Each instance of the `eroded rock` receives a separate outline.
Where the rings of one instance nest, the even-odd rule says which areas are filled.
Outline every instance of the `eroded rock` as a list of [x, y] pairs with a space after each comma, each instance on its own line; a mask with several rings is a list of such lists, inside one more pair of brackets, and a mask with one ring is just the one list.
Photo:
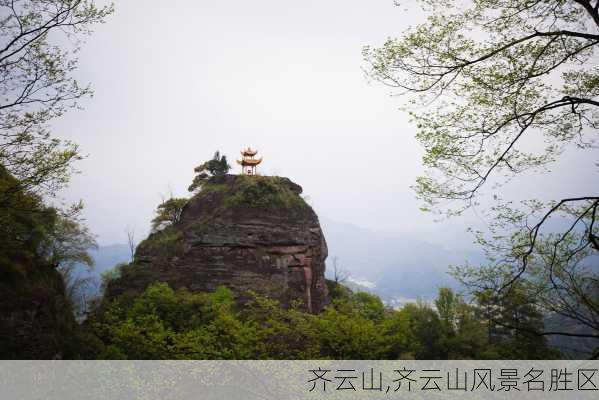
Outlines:
[[108, 285], [107, 296], [114, 296], [129, 292], [140, 292], [149, 284], [155, 281], [167, 282], [172, 288], [186, 288], [192, 291], [211, 291], [221, 285], [231, 288], [242, 303], [250, 297], [250, 291], [279, 300], [285, 307], [298, 299], [308, 311], [318, 313], [329, 301], [324, 277], [327, 246], [316, 214], [300, 195], [303, 188], [287, 179], [276, 177], [228, 175], [219, 179], [213, 179], [200, 193], [190, 200], [183, 210], [180, 223], [153, 234], [138, 246], [134, 263], [124, 269], [122, 277]]

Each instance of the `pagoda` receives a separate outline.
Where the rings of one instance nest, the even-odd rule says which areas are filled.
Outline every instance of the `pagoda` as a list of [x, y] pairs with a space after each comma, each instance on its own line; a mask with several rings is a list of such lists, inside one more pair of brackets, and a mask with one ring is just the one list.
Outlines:
[[249, 147], [245, 148], [247, 149], [241, 151], [242, 159], [237, 161], [238, 164], [242, 166], [242, 174], [249, 175], [256, 175], [256, 167], [262, 162], [262, 158], [255, 158], [255, 156], [259, 151], [253, 150]]

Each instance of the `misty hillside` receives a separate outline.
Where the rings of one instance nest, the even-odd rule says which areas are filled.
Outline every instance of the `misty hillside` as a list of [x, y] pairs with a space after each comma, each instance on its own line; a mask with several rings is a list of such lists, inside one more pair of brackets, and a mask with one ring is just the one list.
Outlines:
[[483, 258], [479, 253], [462, 251], [447, 250], [441, 246], [403, 235], [376, 232], [350, 224], [337, 222], [321, 217], [321, 223], [329, 248], [328, 273], [331, 277], [333, 259], [337, 256], [340, 269], [348, 272], [353, 283], [362, 283], [385, 300], [394, 303], [418, 298], [431, 299], [435, 297], [438, 287], [447, 286], [458, 289], [458, 283], [447, 273], [449, 265], [462, 265], [467, 261], [471, 263], [482, 262]]
[[90, 250], [89, 253], [94, 261], [94, 265], [91, 269], [84, 265], [78, 264], [76, 269], [75, 276], [78, 279], [85, 280], [87, 283], [83, 289], [86, 293], [86, 297], [93, 297], [99, 294], [101, 277], [104, 272], [111, 269], [120, 263], [129, 262], [131, 257], [128, 245], [124, 244], [112, 244], [114, 245], [100, 246], [96, 249]]

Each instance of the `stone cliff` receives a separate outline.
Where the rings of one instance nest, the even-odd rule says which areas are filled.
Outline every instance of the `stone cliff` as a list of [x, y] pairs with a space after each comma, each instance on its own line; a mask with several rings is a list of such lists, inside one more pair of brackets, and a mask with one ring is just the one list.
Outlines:
[[328, 303], [328, 297], [324, 275], [327, 246], [316, 214], [300, 195], [303, 188], [287, 179], [279, 177], [227, 175], [213, 178], [184, 206], [178, 222], [152, 234], [138, 246], [133, 263], [122, 268], [120, 277], [109, 284], [106, 290], [107, 297], [138, 293], [155, 280], [166, 282], [173, 288], [186, 288], [192, 291], [211, 291], [221, 285], [231, 288], [241, 302], [248, 300], [250, 291], [276, 299], [286, 306], [298, 299], [309, 312], [318, 313]]

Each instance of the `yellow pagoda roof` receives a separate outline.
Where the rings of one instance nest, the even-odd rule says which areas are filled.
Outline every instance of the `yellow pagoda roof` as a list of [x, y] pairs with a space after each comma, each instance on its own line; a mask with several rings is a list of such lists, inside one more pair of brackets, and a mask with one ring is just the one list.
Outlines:
[[257, 159], [247, 158], [245, 157], [241, 160], [237, 160], [237, 162], [239, 165], [246, 166], [255, 166], [261, 163], [262, 162], [262, 158]]
[[249, 156], [253, 157], [254, 156], [259, 152], [257, 150], [253, 150], [249, 147], [244, 150], [241, 151], [241, 153], [244, 157]]

